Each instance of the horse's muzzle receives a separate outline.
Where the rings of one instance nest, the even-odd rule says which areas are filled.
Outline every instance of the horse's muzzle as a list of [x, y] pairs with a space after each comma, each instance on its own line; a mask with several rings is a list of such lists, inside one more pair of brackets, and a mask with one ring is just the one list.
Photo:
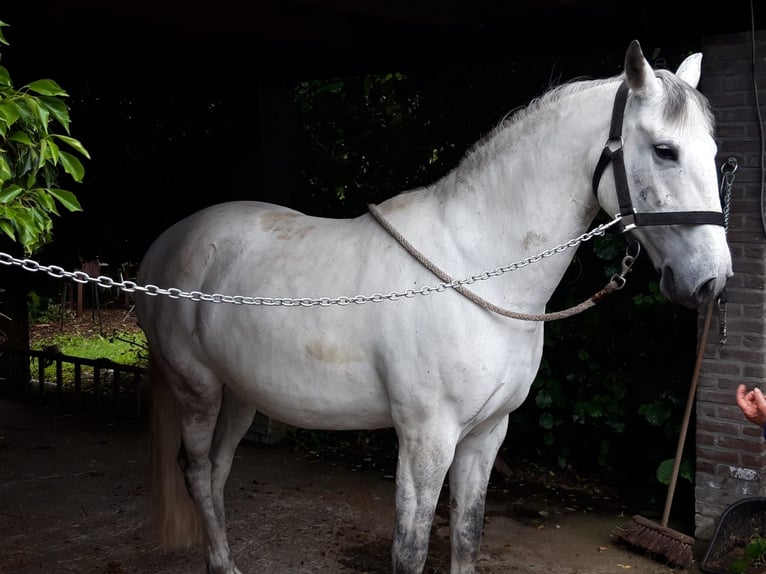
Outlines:
[[725, 286], [729, 276], [715, 277], [711, 277], [703, 281], [692, 289], [686, 289], [678, 283], [671, 268], [667, 267], [660, 272], [660, 289], [663, 294], [670, 302], [694, 309], [706, 304], [718, 296]]

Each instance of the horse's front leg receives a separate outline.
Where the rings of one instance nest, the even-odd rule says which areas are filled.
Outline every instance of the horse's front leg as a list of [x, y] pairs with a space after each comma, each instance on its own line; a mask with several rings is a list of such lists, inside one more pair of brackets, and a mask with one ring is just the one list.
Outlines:
[[392, 552], [393, 574], [420, 574], [423, 570], [427, 558], [431, 526], [436, 507], [446, 474], [454, 454], [454, 443], [445, 433], [445, 429], [436, 424], [426, 428], [397, 428], [399, 443], [399, 450], [396, 477], [396, 520]]
[[508, 415], [501, 419], [486, 423], [473, 431], [458, 443], [449, 476], [451, 548], [451, 574], [474, 574], [476, 561], [478, 560], [482, 535], [486, 493], [490, 475], [497, 453], [507, 433]]

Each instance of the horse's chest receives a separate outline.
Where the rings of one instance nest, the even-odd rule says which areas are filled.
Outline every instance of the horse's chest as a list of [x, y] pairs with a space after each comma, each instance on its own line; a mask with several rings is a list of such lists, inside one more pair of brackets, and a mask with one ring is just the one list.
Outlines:
[[491, 323], [483, 325], [480, 331], [458, 329], [425, 342], [421, 341], [415, 355], [410, 348], [400, 354], [392, 353], [385, 370], [389, 374], [384, 383], [390, 396], [401, 399], [404, 404], [422, 404], [427, 407], [434, 402], [434, 397], [441, 397], [449, 402], [450, 408], [469, 416], [509, 411], [519, 406], [526, 396], [537, 372], [542, 354], [543, 333], [541, 324], [525, 325], [519, 329], [497, 328]]

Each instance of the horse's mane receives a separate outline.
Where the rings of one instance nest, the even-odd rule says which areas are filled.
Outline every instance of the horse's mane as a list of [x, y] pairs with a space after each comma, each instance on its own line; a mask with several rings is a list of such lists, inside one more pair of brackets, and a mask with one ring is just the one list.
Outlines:
[[[512, 110], [485, 136], [473, 145], [467, 152], [462, 163], [467, 166], [479, 164], [498, 145], [504, 145], [518, 136], [520, 126], [535, 121], [554, 105], [572, 95], [606, 85], [624, 80], [624, 74], [615, 76], [599, 79], [575, 78], [564, 83], [553, 87], [541, 95], [533, 99], [526, 105]], [[661, 69], [654, 72], [664, 86], [665, 98], [663, 113], [666, 121], [670, 123], [682, 123], [688, 118], [689, 102], [693, 102], [703, 114], [708, 124], [710, 133], [714, 133], [714, 117], [709, 103], [706, 97], [670, 72]]]
[[609, 78], [601, 79], [591, 79], [575, 78], [564, 83], [553, 87], [541, 95], [533, 99], [526, 105], [515, 109], [502, 120], [488, 135], [485, 139], [489, 139], [496, 133], [504, 130], [514, 124], [529, 121], [534, 121], [535, 118], [554, 104], [566, 98], [570, 95], [584, 91], [619, 80], [621, 75]]
[[533, 99], [525, 105], [514, 109], [510, 112], [486, 135], [469, 148], [461, 163], [466, 166], [480, 164], [486, 156], [490, 155], [495, 146], [501, 145], [500, 141], [507, 142], [514, 139], [519, 131], [516, 127], [535, 121], [556, 103], [574, 94], [620, 80], [623, 76], [614, 76], [609, 78], [597, 79], [574, 78], [564, 83], [550, 88], [543, 94]]

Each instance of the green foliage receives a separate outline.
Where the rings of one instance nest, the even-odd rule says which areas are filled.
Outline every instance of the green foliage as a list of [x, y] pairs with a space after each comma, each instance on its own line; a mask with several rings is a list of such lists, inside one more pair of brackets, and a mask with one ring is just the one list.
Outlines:
[[109, 337], [96, 334], [91, 336], [58, 335], [33, 344], [36, 350], [54, 346], [63, 354], [89, 359], [98, 359], [105, 358], [121, 364], [141, 366], [146, 366], [141, 358], [145, 342], [143, 333], [134, 333], [126, 331], [116, 331]]
[[[58, 181], [62, 170], [75, 182], [81, 182], [85, 171], [77, 155], [89, 158], [89, 154], [79, 141], [70, 136], [70, 119], [68, 109], [63, 99], [69, 96], [54, 80], [40, 79], [15, 89], [7, 68], [0, 66], [0, 230], [12, 240], [21, 244], [26, 255], [33, 253], [52, 240], [52, 216], [58, 216], [60, 206], [72, 212], [82, 210], [74, 193], [61, 188]], [[8, 46], [2, 30], [9, 25], [0, 21], [0, 44]]]
[[41, 295], [34, 291], [30, 291], [28, 295], [29, 302], [27, 306], [29, 314], [29, 323], [51, 323], [59, 320], [60, 310], [58, 306], [52, 305], [50, 297]]
[[762, 567], [766, 566], [766, 539], [760, 536], [754, 536], [747, 545], [744, 550], [744, 555], [732, 561], [729, 567], [731, 574], [744, 574], [754, 567]]
[[[146, 367], [148, 363], [148, 351], [144, 334], [140, 332], [116, 331], [108, 337], [97, 334], [87, 336], [71, 335], [62, 334], [37, 341], [30, 347], [34, 350], [54, 350], [61, 354], [88, 359], [107, 359], [123, 365]], [[74, 364], [64, 363], [63, 367], [65, 380], [71, 379], [73, 375]], [[46, 366], [46, 378], [51, 381], [55, 376], [55, 365]], [[33, 369], [37, 368], [33, 362]]]
[[304, 132], [300, 152], [306, 204], [303, 209], [316, 213], [331, 213], [336, 216], [356, 214], [370, 202], [376, 202], [403, 189], [429, 183], [435, 168], [445, 169], [455, 158], [456, 146], [448, 141], [435, 145], [428, 135], [434, 123], [428, 116], [433, 110], [424, 109], [423, 95], [404, 74], [390, 73], [338, 79], [306, 81], [296, 88], [296, 99]]
[[756, 536], [746, 545], [745, 553], [748, 559], [755, 563], [762, 565], [766, 563], [766, 539], [760, 536]]
[[[675, 459], [673, 458], [663, 460], [657, 468], [656, 475], [658, 482], [664, 485], [669, 485], [671, 480]], [[686, 479], [693, 485], [694, 473], [694, 461], [688, 458], [681, 461], [679, 468], [679, 477]]]

